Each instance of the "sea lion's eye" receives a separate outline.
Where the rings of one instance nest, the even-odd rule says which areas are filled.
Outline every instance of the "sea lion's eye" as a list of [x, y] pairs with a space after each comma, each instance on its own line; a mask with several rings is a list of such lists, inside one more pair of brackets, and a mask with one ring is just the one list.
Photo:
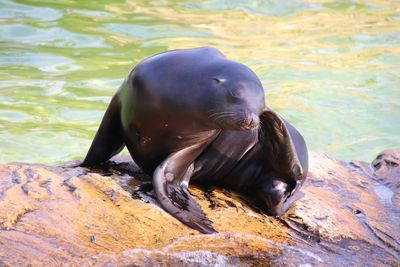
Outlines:
[[215, 77], [213, 78], [212, 79], [218, 84], [219, 84], [223, 81], [220, 79]]

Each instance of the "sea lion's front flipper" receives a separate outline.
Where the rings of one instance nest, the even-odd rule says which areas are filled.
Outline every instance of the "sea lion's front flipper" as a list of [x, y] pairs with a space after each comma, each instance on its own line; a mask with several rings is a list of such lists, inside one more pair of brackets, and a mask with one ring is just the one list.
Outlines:
[[91, 166], [105, 162], [113, 156], [121, 151], [125, 145], [124, 140], [123, 131], [121, 123], [120, 112], [120, 105], [118, 92], [113, 98], [103, 118], [100, 126], [93, 141], [84, 161], [80, 166]]
[[260, 124], [259, 139], [265, 154], [272, 169], [272, 171], [267, 178], [265, 183], [261, 187], [258, 193], [265, 203], [269, 211], [274, 215], [282, 215], [289, 207], [288, 203], [293, 203], [294, 195], [301, 186], [305, 179], [308, 169], [308, 158], [307, 149], [303, 138], [297, 130], [291, 125], [274, 112], [270, 110], [265, 110], [260, 116]]
[[175, 152], [168, 157], [156, 168], [153, 177], [153, 185], [158, 199], [162, 207], [172, 215], [183, 223], [203, 233], [209, 234], [218, 232], [212, 227], [212, 222], [207, 218], [194, 198], [190, 194], [188, 188], [189, 180], [193, 171], [193, 161], [203, 150], [204, 144], [197, 144]]
[[298, 158], [297, 152], [290, 132], [288, 128], [288, 123], [284, 121], [281, 117], [271, 110], [265, 110], [260, 116], [261, 125], [259, 135], [259, 139], [262, 145], [264, 151], [267, 155], [269, 161], [274, 169], [279, 173], [287, 173], [295, 171], [302, 172], [302, 167]]

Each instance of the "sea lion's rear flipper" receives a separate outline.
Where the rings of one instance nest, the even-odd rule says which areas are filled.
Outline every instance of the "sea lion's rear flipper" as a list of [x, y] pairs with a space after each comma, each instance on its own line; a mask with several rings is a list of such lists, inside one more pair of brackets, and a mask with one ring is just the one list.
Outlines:
[[81, 166], [91, 166], [103, 163], [122, 150], [125, 144], [124, 142], [123, 131], [121, 123], [120, 112], [120, 104], [118, 94], [116, 94], [113, 98], [103, 118], [99, 128], [88, 152]]
[[194, 229], [206, 234], [216, 233], [217, 231], [212, 226], [212, 222], [207, 218], [194, 198], [190, 194], [188, 188], [189, 180], [193, 171], [192, 161], [201, 153], [203, 145], [196, 144], [172, 154], [163, 161], [156, 169], [153, 176], [153, 185], [158, 199], [162, 207], [172, 215], [183, 223]]
[[264, 201], [269, 211], [274, 215], [280, 215], [287, 210], [289, 202], [293, 202], [290, 198], [296, 193], [305, 179], [308, 168], [308, 162], [307, 149], [303, 138], [295, 128], [271, 110], [265, 110], [260, 116], [260, 123], [259, 140], [265, 153], [269, 163], [272, 167], [272, 171], [266, 182], [260, 188], [259, 194]]

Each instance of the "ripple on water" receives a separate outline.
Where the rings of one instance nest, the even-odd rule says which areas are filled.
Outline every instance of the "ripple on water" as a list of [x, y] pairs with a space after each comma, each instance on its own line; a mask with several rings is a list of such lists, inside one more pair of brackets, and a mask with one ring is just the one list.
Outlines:
[[23, 112], [12, 110], [6, 110], [2, 109], [1, 111], [0, 109], [0, 121], [3, 120], [5, 120], [11, 122], [21, 123], [30, 120], [30, 116], [26, 114]]
[[34, 20], [35, 21], [50, 21], [57, 20], [63, 17], [63, 12], [51, 8], [45, 7], [38, 7], [20, 4], [7, 0], [2, 0], [0, 3], [0, 19], [11, 19], [15, 21], [22, 21], [26, 20], [30, 21]]
[[182, 5], [186, 8], [198, 10], [216, 10], [220, 11], [229, 10], [236, 10], [255, 15], [272, 16], [281, 16], [288, 15], [308, 9], [314, 9], [316, 10], [322, 8], [319, 4], [306, 1], [293, 0], [291, 1], [271, 0], [267, 1], [261, 0], [252, 0], [254, 1], [242, 0], [236, 1], [233, 5], [231, 1], [221, 0], [208, 0], [210, 1], [198, 2], [193, 2], [184, 4]]
[[83, 68], [75, 63], [74, 65], [75, 61], [66, 57], [58, 55], [54, 55], [45, 53], [21, 52], [13, 52], [9, 51], [7, 52], [0, 52], [0, 66], [8, 67], [11, 66], [22, 66], [33, 67], [46, 72], [58, 72], [75, 71]]
[[400, 43], [400, 33], [396, 33], [392, 32], [390, 33], [385, 33], [374, 35], [365, 35], [367, 34], [359, 35], [354, 35], [352, 38], [355, 44], [353, 48], [355, 51], [367, 48], [386, 47], [398, 47]]
[[72, 121], [84, 123], [88, 121], [92, 122], [96, 121], [100, 122], [100, 119], [101, 121], [103, 115], [103, 111], [101, 110], [76, 110], [67, 108], [63, 108], [59, 113], [59, 116], [67, 121], [69, 121], [74, 122]]
[[95, 78], [93, 79], [88, 79], [84, 80], [84, 79], [71, 83], [71, 86], [82, 88], [87, 88], [94, 89], [102, 91], [112, 90], [114, 91], [122, 84], [123, 80], [124, 79], [113, 79], [99, 78]]
[[[400, 91], [398, 87], [400, 83], [400, 21], [396, 1], [322, 1], [318, 0], [270, 1], [221, 0], [187, 1], [21, 1], [0, 0], [0, 86], [1, 134], [5, 134], [14, 145], [4, 146], [4, 140], [0, 140], [0, 158], [4, 161], [24, 160], [32, 162], [62, 160], [67, 153], [73, 158], [86, 153], [87, 147], [66, 146], [53, 150], [55, 140], [43, 137], [46, 131], [58, 133], [58, 129], [69, 129], [70, 143], [91, 142], [98, 124], [97, 117], [102, 116], [108, 102], [134, 64], [146, 57], [166, 50], [208, 45], [217, 47], [229, 58], [246, 64], [258, 74], [266, 90], [268, 104], [299, 129], [311, 150], [318, 150], [344, 160], [356, 159], [369, 161], [382, 149], [400, 146]], [[41, 150], [48, 149], [47, 156], [37, 156], [34, 150], [24, 153], [15, 148], [20, 144], [27, 147], [33, 142], [42, 144]], [[91, 118], [90, 126], [78, 118]], [[43, 135], [36, 135], [39, 127]]]
[[98, 17], [107, 18], [111, 17], [111, 14], [108, 13], [103, 11], [97, 11], [85, 10], [75, 9], [71, 9], [67, 11], [69, 13], [83, 15], [87, 17]]
[[166, 38], [174, 36], [201, 37], [211, 37], [212, 35], [206, 32], [192, 30], [174, 25], [162, 24], [144, 25], [122, 24], [110, 23], [105, 26], [105, 29], [114, 32], [122, 34], [135, 38], [144, 40], [149, 39]]
[[0, 27], [0, 39], [7, 41], [36, 46], [45, 46], [64, 47], [87, 48], [93, 47], [94, 48], [103, 48], [110, 47], [109, 45], [105, 44], [103, 40], [97, 37], [83, 34], [73, 33], [62, 28], [57, 27], [43, 28], [43, 29], [21, 24], [12, 24], [8, 25], [4, 25]]

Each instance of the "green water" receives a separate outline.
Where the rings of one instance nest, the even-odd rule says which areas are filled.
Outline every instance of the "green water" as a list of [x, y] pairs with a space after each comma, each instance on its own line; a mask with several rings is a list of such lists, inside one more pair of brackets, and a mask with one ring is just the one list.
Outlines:
[[268, 105], [277, 111], [301, 131], [311, 150], [324, 152], [344, 160], [357, 159], [370, 161], [382, 149], [400, 147], [400, 1], [327, 1], [321, 0], [285, 1], [271, 0], [267, 1], [221, 0], [197, 1], [149, 1], [61, 0], [18, 1], [0, 0], [0, 162], [18, 161], [55, 163], [84, 157], [109, 101], [132, 66], [144, 58], [156, 53], [171, 49], [196, 47], [207, 45], [217, 47], [230, 58], [246, 64], [258, 74], [264, 86]]

